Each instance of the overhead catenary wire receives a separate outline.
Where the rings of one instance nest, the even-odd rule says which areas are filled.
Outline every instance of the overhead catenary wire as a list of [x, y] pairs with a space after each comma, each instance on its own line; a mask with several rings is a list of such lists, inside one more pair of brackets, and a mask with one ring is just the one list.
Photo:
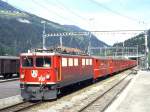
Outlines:
[[63, 3], [58, 0], [55, 1], [60, 5], [67, 11], [79, 18], [85, 21], [85, 19], [88, 19], [80, 15], [67, 6], [63, 4]]
[[126, 15], [114, 10], [99, 2], [95, 0], [88, 0], [100, 7], [116, 15], [126, 18], [135, 22], [139, 24], [141, 23], [139, 22], [144, 22], [137, 19]]
[[53, 15], [58, 17], [66, 21], [67, 20], [73, 23], [77, 23], [75, 21], [67, 17], [62, 16], [61, 13], [57, 13], [56, 11], [51, 10], [47, 7], [45, 5], [41, 4], [35, 0], [32, 0], [33, 3], [39, 6], [49, 13], [53, 13]]
[[[121, 34], [121, 33], [125, 34], [125, 32], [131, 32], [131, 33], [134, 32], [143, 32], [146, 30], [107, 30], [109, 31], [105, 30], [101, 31], [96, 30], [94, 31], [85, 31], [71, 32], [62, 32], [60, 33], [56, 32], [52, 33], [48, 33], [44, 36], [49, 37], [55, 36], [53, 37], [62, 36], [69, 36], [82, 35], [89, 35], [90, 33], [94, 34], [92, 33], [114, 33], [118, 34], [116, 33]], [[126, 33], [129, 34], [130, 34], [130, 33]]]
[[[85, 20], [89, 20], [83, 16], [82, 16], [68, 6], [67, 6], [62, 2], [59, 0], [55, 0], [55, 4], [54, 5], [61, 10], [65, 11], [66, 12], [70, 15], [74, 16], [76, 19], [74, 20], [78, 19], [78, 20], [83, 22], [81, 23], [86, 25], [89, 23]], [[48, 0], [44, 2], [46, 2], [48, 5], [49, 1]]]

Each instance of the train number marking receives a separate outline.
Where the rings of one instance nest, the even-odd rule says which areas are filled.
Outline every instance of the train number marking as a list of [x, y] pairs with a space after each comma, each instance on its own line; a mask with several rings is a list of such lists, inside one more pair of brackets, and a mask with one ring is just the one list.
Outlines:
[[38, 74], [38, 71], [36, 70], [32, 70], [31, 75], [33, 78], [36, 78]]
[[37, 78], [40, 80], [38, 81], [43, 81], [41, 82], [45, 81], [45, 77], [41, 76]]

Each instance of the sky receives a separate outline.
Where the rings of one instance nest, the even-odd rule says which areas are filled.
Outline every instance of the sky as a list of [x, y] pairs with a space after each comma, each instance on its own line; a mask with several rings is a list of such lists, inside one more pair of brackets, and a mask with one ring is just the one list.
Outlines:
[[[149, 26], [150, 20], [150, 11], [149, 13], [150, 5], [150, 0], [3, 0], [18, 8], [39, 16], [46, 19], [62, 24], [73, 25], [79, 26], [81, 28], [91, 31], [101, 31], [120, 30], [144, 30], [150, 28]], [[114, 33], [96, 33], [95, 35], [101, 40], [110, 45], [113, 45], [114, 43], [121, 42], [136, 35], [141, 32], [124, 32], [116, 33], [112, 32]]]

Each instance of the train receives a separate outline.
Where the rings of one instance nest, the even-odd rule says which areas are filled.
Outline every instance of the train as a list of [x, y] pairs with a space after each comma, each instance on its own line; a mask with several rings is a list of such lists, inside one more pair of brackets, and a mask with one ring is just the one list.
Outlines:
[[20, 61], [19, 57], [15, 56], [0, 56], [0, 77], [1, 75], [4, 79], [8, 78], [12, 78], [13, 74], [17, 74], [15, 75], [19, 77], [19, 73]]
[[44, 52], [38, 51], [37, 52], [23, 53], [20, 54], [20, 82], [21, 96], [26, 100], [46, 100], [57, 99], [59, 92], [59, 90], [70, 85], [76, 84], [83, 81], [91, 80], [97, 80], [98, 78], [110, 75], [114, 75], [113, 74], [136, 66], [136, 60], [123, 59], [113, 58], [109, 57], [109, 58], [104, 57], [92, 56], [88, 55], [74, 54], [54, 52], [42, 51]]

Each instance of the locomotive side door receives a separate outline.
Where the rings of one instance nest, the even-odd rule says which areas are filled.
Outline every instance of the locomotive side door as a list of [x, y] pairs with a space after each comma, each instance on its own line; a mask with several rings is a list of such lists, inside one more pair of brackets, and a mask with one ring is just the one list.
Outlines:
[[113, 70], [113, 60], [111, 58], [109, 61], [109, 72], [112, 76]]
[[98, 59], [94, 59], [94, 79], [98, 78], [101, 74], [100, 73], [100, 67], [99, 69], [100, 63]]
[[61, 81], [62, 77], [62, 73], [61, 75], [62, 71], [61, 61], [61, 57], [59, 56], [55, 56], [54, 59], [53, 64], [54, 62], [54, 66], [56, 77], [56, 81]]

